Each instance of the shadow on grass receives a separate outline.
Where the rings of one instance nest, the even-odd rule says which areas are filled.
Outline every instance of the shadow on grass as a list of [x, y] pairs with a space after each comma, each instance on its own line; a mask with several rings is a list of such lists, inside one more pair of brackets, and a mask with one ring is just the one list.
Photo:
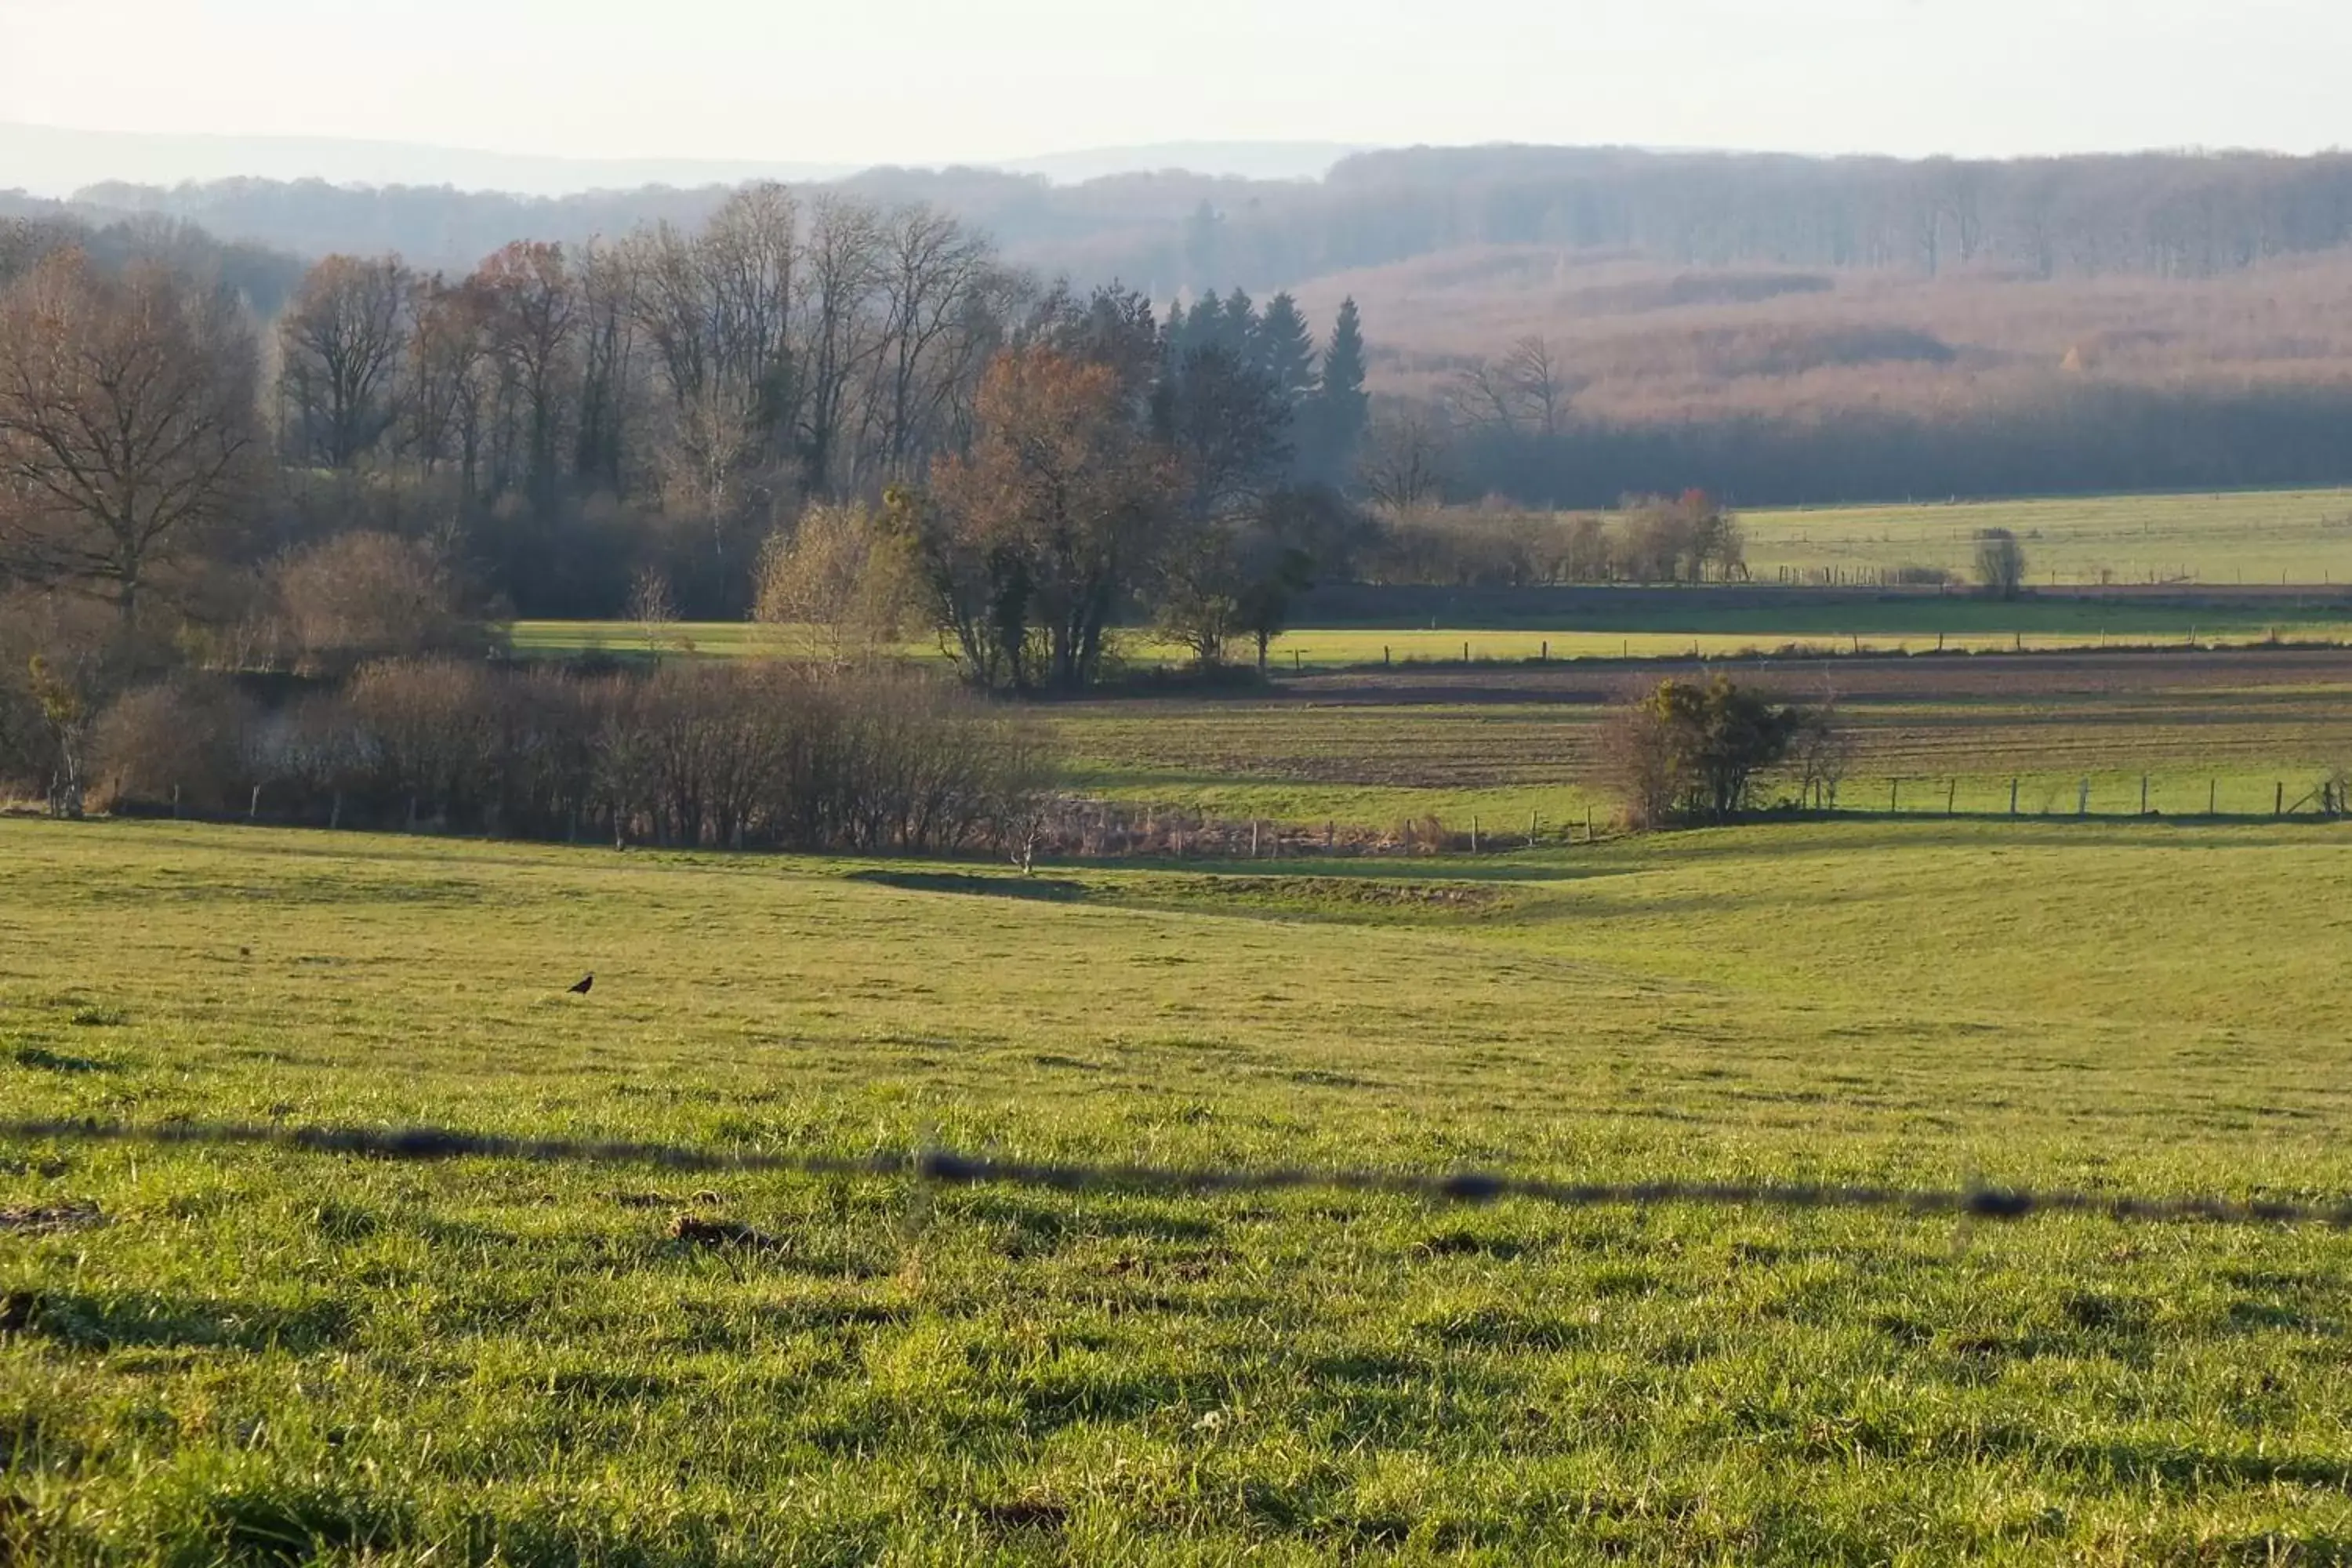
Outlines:
[[44, 1290], [11, 1292], [0, 1301], [0, 1330], [38, 1336], [73, 1350], [105, 1351], [119, 1348], [226, 1348], [255, 1352], [269, 1350], [313, 1351], [339, 1343], [352, 1331], [352, 1313], [341, 1302], [325, 1301], [290, 1308], [240, 1301], [172, 1297], [145, 1293], [106, 1294]]
[[968, 873], [901, 871], [871, 869], [850, 873], [845, 879], [905, 890], [946, 893], [1046, 902], [1076, 902], [1087, 898], [1089, 889], [1082, 883], [1055, 879], [984, 876]]

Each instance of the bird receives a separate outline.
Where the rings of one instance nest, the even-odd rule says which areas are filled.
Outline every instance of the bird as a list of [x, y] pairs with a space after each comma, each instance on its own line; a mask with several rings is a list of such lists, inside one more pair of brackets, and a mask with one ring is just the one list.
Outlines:
[[568, 989], [568, 994], [584, 995], [589, 994], [593, 984], [594, 976], [592, 972]]

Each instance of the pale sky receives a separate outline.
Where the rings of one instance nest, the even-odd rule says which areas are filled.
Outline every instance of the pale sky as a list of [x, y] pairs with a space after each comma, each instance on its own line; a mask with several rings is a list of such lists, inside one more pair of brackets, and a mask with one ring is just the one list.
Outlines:
[[1103, 146], [1191, 140], [1310, 140], [1385, 144], [1503, 141], [1973, 154], [2197, 146], [2308, 151], [2352, 142], [2352, 0], [1196, 0], [1150, 9], [1093, 0], [0, 0], [0, 119], [97, 130], [365, 138], [530, 153], [856, 163], [978, 161]]

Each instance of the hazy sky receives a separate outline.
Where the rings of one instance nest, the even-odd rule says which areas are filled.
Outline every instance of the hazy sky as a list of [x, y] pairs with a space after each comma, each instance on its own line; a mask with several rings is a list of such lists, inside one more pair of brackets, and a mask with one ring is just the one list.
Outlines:
[[2198, 145], [2311, 150], [2351, 142], [2352, 0], [1196, 0], [1148, 9], [1090, 0], [0, 0], [0, 119], [107, 130], [374, 138], [521, 153], [848, 162], [1003, 158], [1085, 147], [1185, 140], [1320, 140], [1375, 143], [1531, 141], [1962, 154]]

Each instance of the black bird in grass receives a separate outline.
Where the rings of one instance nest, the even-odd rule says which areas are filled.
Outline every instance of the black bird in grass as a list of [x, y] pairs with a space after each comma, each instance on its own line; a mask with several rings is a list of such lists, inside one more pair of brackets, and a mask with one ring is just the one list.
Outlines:
[[568, 994], [583, 995], [588, 994], [593, 987], [594, 977], [593, 972], [568, 988]]

